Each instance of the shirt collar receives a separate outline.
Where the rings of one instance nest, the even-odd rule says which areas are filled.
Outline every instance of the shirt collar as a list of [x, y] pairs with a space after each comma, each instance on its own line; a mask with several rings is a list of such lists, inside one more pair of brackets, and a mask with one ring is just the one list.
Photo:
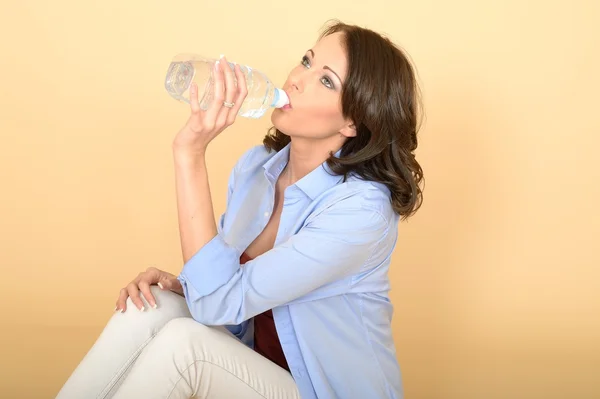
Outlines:
[[[294, 184], [308, 196], [312, 201], [322, 193], [338, 184], [344, 177], [340, 175], [334, 175], [325, 161], [322, 164]], [[263, 165], [267, 179], [274, 185], [289, 160], [289, 156], [291, 143], [288, 143], [284, 148], [279, 151]], [[335, 157], [340, 157], [341, 149], [334, 154]]]

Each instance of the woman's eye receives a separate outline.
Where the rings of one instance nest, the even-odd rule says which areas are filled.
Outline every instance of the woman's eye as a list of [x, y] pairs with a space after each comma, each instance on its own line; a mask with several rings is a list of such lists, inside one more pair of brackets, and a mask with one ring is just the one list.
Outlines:
[[[334, 85], [331, 79], [330, 78], [325, 76], [321, 78], [321, 80], [322, 84], [326, 86], [328, 88], [333, 89]], [[302, 57], [301, 63], [304, 67], [309, 68], [311, 67], [309, 58], [306, 55]]]
[[333, 88], [333, 82], [327, 77], [323, 77], [321, 80], [321, 81], [325, 86], [329, 88]]

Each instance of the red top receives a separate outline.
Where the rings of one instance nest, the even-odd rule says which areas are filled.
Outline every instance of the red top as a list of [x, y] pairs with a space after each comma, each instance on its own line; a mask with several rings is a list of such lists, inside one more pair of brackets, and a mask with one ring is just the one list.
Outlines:
[[[254, 347], [255, 351], [267, 358], [281, 367], [289, 371], [289, 367], [280, 343], [277, 333], [273, 317], [272, 311], [269, 310], [254, 317]], [[240, 263], [243, 264], [253, 259], [244, 252], [240, 258]]]

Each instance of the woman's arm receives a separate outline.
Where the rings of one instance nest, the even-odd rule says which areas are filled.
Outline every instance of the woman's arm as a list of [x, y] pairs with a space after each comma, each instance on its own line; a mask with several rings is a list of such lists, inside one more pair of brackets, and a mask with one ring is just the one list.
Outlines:
[[195, 253], [216, 236], [217, 232], [206, 164], [204, 153], [194, 153], [174, 146], [173, 152], [175, 168], [175, 177], [178, 217], [182, 252], [184, 263], [188, 262]]
[[[387, 260], [395, 242], [394, 223], [391, 208], [382, 215], [381, 201], [389, 203], [389, 199], [375, 189], [367, 190], [364, 186], [358, 188], [347, 197], [307, 220], [303, 228], [286, 241], [241, 266], [239, 249], [230, 246], [219, 233], [187, 262], [178, 278], [182, 285], [189, 309], [196, 320], [207, 325], [222, 325], [239, 324], [265, 311], [303, 298], [308, 294], [322, 298], [346, 293], [352, 289], [357, 277], [364, 273], [369, 273], [381, 266], [387, 267]], [[385, 282], [381, 282], [374, 290], [386, 290]]]
[[[190, 103], [191, 113], [185, 125], [174, 138], [173, 147], [178, 217], [183, 259], [185, 263], [217, 234], [206, 164], [206, 151], [210, 142], [224, 130], [233, 123], [247, 94], [246, 79], [237, 64], [232, 72], [225, 57], [215, 63], [214, 75], [215, 79], [213, 100], [206, 112], [200, 108], [197, 85], [193, 83], [190, 88]], [[233, 107], [227, 107], [224, 103], [234, 103]]]

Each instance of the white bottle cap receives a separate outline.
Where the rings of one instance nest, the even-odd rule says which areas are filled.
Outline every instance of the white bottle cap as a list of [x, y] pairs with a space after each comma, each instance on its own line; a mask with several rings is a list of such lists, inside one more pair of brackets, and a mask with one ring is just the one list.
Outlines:
[[277, 88], [275, 88], [275, 98], [272, 106], [276, 108], [280, 108], [290, 103], [289, 98], [287, 94], [284, 90]]

